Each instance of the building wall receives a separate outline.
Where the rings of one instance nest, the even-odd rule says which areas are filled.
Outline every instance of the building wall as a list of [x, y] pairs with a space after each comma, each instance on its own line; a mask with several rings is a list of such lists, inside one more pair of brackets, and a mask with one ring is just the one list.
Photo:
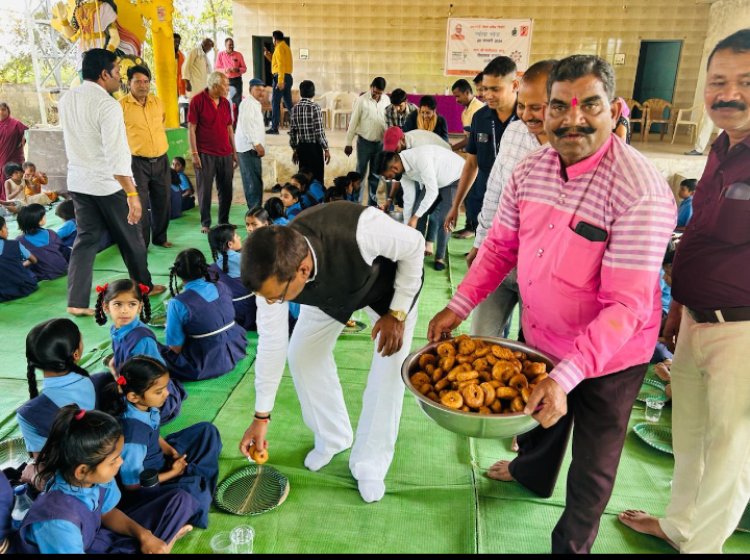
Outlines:
[[[365, 91], [374, 75], [383, 75], [388, 81], [388, 90], [400, 87], [408, 92], [443, 93], [456, 79], [443, 76], [446, 27], [450, 9], [452, 17], [503, 18], [534, 18], [531, 61], [562, 57], [575, 53], [596, 54], [613, 63], [615, 53], [625, 53], [625, 65], [616, 66], [618, 94], [624, 97], [632, 96], [641, 40], [684, 40], [674, 100], [678, 106], [690, 106], [693, 102], [708, 29], [710, 4], [691, 0], [455, 0], [451, 3], [443, 0], [269, 0], [235, 0], [233, 4], [235, 45], [249, 59], [253, 35], [269, 36], [274, 29], [280, 29], [292, 39], [295, 85], [305, 78], [315, 81], [318, 92], [333, 90]], [[309, 61], [299, 61], [299, 48], [309, 49]], [[747, 4], [747, 0], [720, 0], [740, 4]]]

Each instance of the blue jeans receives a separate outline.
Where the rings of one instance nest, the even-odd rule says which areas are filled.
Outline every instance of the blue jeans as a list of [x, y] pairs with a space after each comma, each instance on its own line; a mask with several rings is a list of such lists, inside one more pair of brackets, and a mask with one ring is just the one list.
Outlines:
[[262, 200], [263, 185], [262, 178], [262, 160], [253, 149], [245, 152], [237, 152], [244, 193], [249, 210], [260, 205]]
[[291, 90], [293, 83], [293, 78], [291, 74], [285, 74], [284, 89], [280, 91], [277, 87], [278, 76], [274, 76], [273, 80], [272, 101], [272, 123], [271, 128], [277, 131], [279, 127], [281, 102], [282, 96], [287, 109], [291, 114], [292, 106], [292, 95]]
[[[380, 179], [374, 172], [376, 159], [378, 154], [383, 151], [383, 146], [381, 141], [370, 141], [358, 136], [357, 145], [357, 171], [363, 179], [367, 177], [368, 189], [360, 188], [361, 198], [362, 203], [365, 197], [369, 195], [368, 205], [373, 206], [377, 206], [377, 191]], [[369, 164], [369, 173], [367, 173], [368, 169]]]

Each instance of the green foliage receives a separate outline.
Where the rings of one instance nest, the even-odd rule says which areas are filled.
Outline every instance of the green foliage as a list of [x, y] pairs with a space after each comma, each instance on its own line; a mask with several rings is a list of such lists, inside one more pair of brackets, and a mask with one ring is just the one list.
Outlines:
[[199, 2], [192, 0], [174, 0], [174, 13], [173, 24], [175, 32], [179, 33], [182, 39], [181, 50], [185, 52], [195, 47], [206, 37], [212, 38], [218, 49], [222, 48], [221, 39], [232, 34], [232, 0], [207, 0]]

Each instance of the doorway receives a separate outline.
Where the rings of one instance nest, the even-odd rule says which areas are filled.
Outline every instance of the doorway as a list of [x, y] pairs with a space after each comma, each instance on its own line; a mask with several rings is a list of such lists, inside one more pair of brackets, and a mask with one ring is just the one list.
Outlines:
[[[272, 86], [273, 77], [271, 69], [271, 62], [265, 58], [264, 53], [265, 48], [272, 53], [274, 49], [272, 36], [253, 36], [252, 39], [253, 77], [262, 80], [268, 86]], [[291, 41], [289, 37], [284, 37], [284, 41], [291, 47]]]
[[[683, 42], [678, 40], [671, 41], [642, 41], [641, 44], [633, 95], [634, 99], [641, 103], [648, 99], [655, 98], [663, 99], [671, 103], [673, 101], [680, 56]], [[666, 125], [655, 125], [660, 127]]]

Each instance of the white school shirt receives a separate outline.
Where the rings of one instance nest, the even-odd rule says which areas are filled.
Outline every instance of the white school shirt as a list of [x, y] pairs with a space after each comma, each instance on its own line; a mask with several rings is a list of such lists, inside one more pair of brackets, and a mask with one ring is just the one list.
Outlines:
[[66, 92], [59, 101], [58, 106], [68, 164], [67, 191], [96, 196], [110, 196], [123, 188], [115, 179], [115, 175], [132, 177], [131, 157], [121, 105], [98, 84], [91, 81], [84, 81], [80, 86]]
[[386, 129], [385, 110], [391, 103], [388, 95], [382, 94], [379, 101], [375, 102], [369, 91], [360, 96], [355, 103], [347, 133], [345, 146], [351, 146], [355, 136], [357, 135], [369, 141], [374, 142], [382, 141]]
[[235, 146], [238, 153], [246, 152], [255, 149], [256, 144], [265, 145], [265, 127], [263, 114], [261, 104], [253, 96], [249, 96], [240, 103], [236, 129], [235, 134]]
[[421, 217], [427, 212], [438, 196], [439, 189], [459, 180], [465, 161], [461, 156], [448, 149], [433, 145], [426, 145], [402, 151], [399, 155], [404, 168], [404, 172], [400, 181], [403, 189], [404, 203], [404, 220], [408, 223], [416, 194], [417, 184], [421, 184], [427, 191], [419, 207], [413, 214]]
[[[395, 291], [390, 305], [391, 309], [408, 311], [421, 286], [425, 244], [423, 236], [416, 230], [397, 222], [378, 209], [371, 207], [363, 211], [358, 222], [355, 237], [362, 257], [369, 266], [380, 255], [398, 263], [394, 284]], [[269, 304], [261, 297], [256, 297], [258, 337], [255, 386], [256, 392], [255, 411], [270, 412], [273, 408], [277, 391], [284, 369], [289, 341], [288, 326], [288, 302]], [[317, 257], [310, 246], [315, 266], [317, 271]], [[308, 281], [315, 280], [313, 275]]]

